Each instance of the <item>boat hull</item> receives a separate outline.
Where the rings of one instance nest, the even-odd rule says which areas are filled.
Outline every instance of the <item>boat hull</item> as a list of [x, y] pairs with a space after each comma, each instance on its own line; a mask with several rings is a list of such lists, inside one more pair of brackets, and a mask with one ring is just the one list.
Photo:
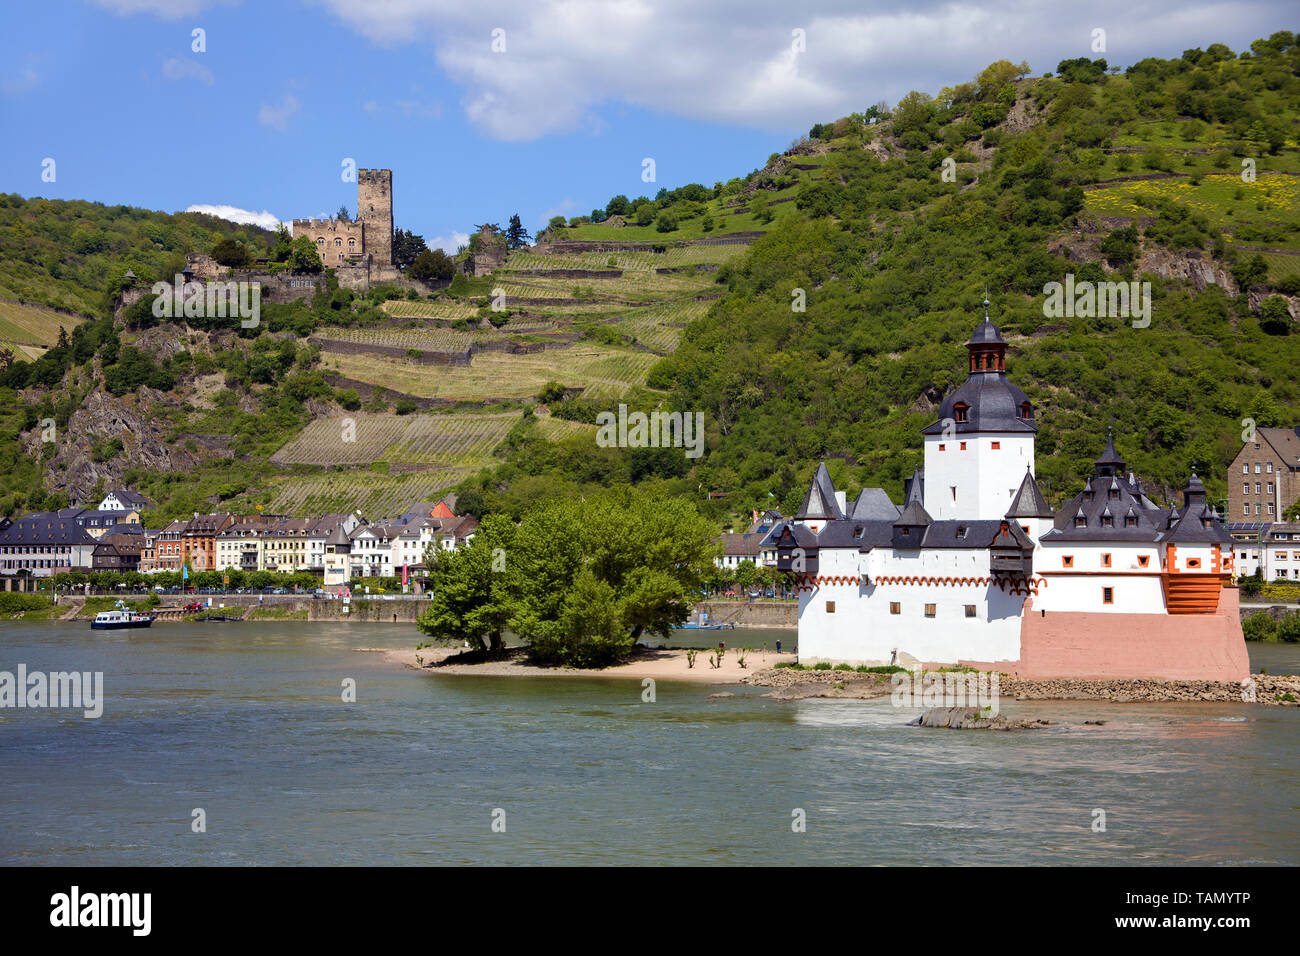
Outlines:
[[117, 622], [91, 622], [91, 629], [107, 630], [145, 628], [150, 627], [153, 622], [151, 618], [143, 621]]

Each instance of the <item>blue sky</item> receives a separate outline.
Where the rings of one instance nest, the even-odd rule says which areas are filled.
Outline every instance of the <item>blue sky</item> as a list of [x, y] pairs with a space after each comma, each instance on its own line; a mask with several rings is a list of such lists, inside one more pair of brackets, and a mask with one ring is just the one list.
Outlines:
[[[169, 211], [210, 204], [288, 220], [355, 207], [355, 186], [340, 180], [341, 161], [394, 169], [396, 223], [452, 247], [478, 221], [503, 222], [516, 211], [532, 230], [553, 214], [582, 215], [620, 191], [632, 196], [695, 181], [707, 184], [752, 170], [814, 124], [918, 88], [930, 92], [967, 79], [993, 59], [1028, 60], [1037, 75], [1067, 56], [1103, 56], [1118, 66], [1218, 41], [1242, 50], [1256, 37], [1299, 26], [1286, 3], [1102, 2], [1081, 10], [1009, 0], [972, 6], [927, 2], [891, 3], [814, 0], [796, 6], [773, 0], [708, 4], [683, 0], [536, 0], [526, 3], [425, 0], [75, 0], [48, 0], [6, 9], [0, 56], [0, 191], [127, 204]], [[644, 157], [655, 158], [657, 182], [640, 180]], [[55, 182], [42, 181], [42, 162], [55, 160]], [[206, 51], [192, 50], [195, 28], [205, 31]], [[1106, 51], [1093, 52], [1096, 29], [1105, 29]]]

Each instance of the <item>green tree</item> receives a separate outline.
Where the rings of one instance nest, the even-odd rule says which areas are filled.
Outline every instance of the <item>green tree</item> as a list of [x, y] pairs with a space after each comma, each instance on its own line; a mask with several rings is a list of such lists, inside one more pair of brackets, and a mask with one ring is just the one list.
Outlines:
[[293, 239], [288, 260], [291, 269], [300, 272], [320, 272], [323, 266], [314, 242], [306, 234]]
[[523, 227], [520, 217], [517, 213], [511, 216], [505, 233], [508, 247], [513, 250], [521, 248], [528, 244], [531, 238], [527, 230]]
[[211, 254], [214, 260], [220, 265], [236, 268], [246, 268], [251, 264], [252, 259], [245, 245], [232, 237], [221, 240], [213, 246]]
[[491, 515], [484, 518], [471, 541], [451, 551], [432, 546], [426, 551], [425, 562], [430, 571], [429, 584], [431, 595], [429, 607], [417, 620], [417, 627], [436, 642], [467, 643], [475, 650], [499, 653], [504, 650], [504, 634], [514, 607], [505, 589], [505, 571], [515, 531], [514, 523], [504, 516]]
[[413, 265], [420, 255], [426, 252], [428, 248], [422, 236], [416, 235], [409, 231], [399, 228], [394, 231], [392, 251], [393, 259], [395, 266], [402, 270], [406, 270]]
[[407, 274], [412, 278], [422, 281], [449, 280], [455, 275], [455, 265], [452, 259], [440, 249], [434, 250], [426, 249], [416, 257], [407, 270]]
[[665, 637], [684, 620], [718, 553], [713, 525], [699, 515], [692, 503], [625, 487], [580, 499], [551, 499], [525, 513], [509, 554], [508, 587], [515, 608], [509, 627], [527, 641], [534, 656], [543, 663], [587, 667], [605, 666], [625, 657], [644, 634]]

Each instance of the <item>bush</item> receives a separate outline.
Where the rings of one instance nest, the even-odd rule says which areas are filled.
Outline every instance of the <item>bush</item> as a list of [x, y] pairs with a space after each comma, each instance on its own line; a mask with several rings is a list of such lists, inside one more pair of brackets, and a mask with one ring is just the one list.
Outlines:
[[659, 214], [656, 223], [656, 230], [661, 233], [675, 231], [678, 227], [678, 219], [676, 215], [670, 212], [666, 211]]
[[1276, 623], [1271, 615], [1267, 613], [1255, 613], [1245, 618], [1242, 623], [1243, 634], [1246, 641], [1272, 641], [1276, 639]]

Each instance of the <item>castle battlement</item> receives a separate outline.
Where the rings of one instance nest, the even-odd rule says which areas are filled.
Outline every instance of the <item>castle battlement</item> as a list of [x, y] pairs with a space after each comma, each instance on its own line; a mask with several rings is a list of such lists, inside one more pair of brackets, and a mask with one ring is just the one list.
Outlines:
[[392, 169], [358, 169], [355, 219], [294, 219], [291, 226], [294, 237], [306, 235], [312, 239], [325, 267], [336, 268], [351, 262], [370, 262], [384, 274], [396, 273], [393, 263]]
[[300, 226], [309, 229], [331, 229], [335, 228], [341, 224], [349, 224], [355, 222], [355, 220], [321, 219], [293, 219], [292, 224], [295, 230]]

